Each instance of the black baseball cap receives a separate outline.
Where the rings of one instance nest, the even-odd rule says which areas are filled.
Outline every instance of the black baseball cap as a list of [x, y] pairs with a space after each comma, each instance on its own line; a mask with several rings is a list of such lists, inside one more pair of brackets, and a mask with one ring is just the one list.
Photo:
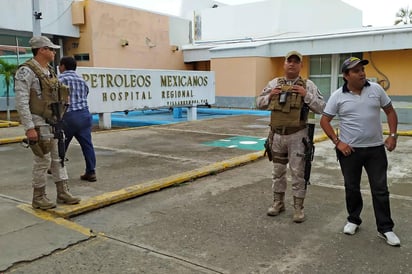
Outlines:
[[347, 59], [343, 62], [341, 69], [342, 72], [344, 72], [355, 67], [356, 65], [360, 64], [365, 65], [369, 64], [369, 61], [367, 60], [362, 60], [356, 57], [351, 57]]

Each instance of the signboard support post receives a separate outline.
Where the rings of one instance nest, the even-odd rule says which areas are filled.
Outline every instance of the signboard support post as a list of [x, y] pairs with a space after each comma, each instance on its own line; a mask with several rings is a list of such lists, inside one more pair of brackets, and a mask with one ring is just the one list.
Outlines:
[[99, 113], [99, 128], [104, 129], [111, 129], [111, 113]]
[[187, 113], [187, 117], [188, 121], [198, 120], [197, 119], [197, 106], [195, 105], [191, 105], [193, 106], [188, 107]]

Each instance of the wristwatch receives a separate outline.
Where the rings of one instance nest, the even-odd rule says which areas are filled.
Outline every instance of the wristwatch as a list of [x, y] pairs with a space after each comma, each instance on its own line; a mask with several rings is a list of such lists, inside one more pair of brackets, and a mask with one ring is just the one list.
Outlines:
[[398, 134], [396, 133], [390, 133], [389, 136], [394, 138], [397, 139], [398, 138]]

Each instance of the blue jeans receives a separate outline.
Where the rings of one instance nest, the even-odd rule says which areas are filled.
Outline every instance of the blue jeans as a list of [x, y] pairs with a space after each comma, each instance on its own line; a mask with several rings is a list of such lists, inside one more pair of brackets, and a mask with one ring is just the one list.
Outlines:
[[70, 143], [74, 136], [81, 146], [86, 165], [85, 174], [95, 174], [96, 158], [91, 136], [92, 124], [92, 116], [87, 108], [83, 110], [73, 111], [65, 113], [63, 119], [63, 125], [64, 131], [66, 138], [65, 145], [67, 150]]
[[336, 151], [341, 168], [344, 179], [346, 199], [346, 206], [349, 215], [347, 219], [349, 222], [360, 225], [362, 221], [360, 215], [363, 207], [363, 203], [360, 188], [362, 169], [365, 168], [368, 178], [372, 195], [372, 199], [377, 229], [381, 233], [392, 231], [394, 224], [391, 218], [389, 195], [387, 184], [387, 169], [388, 163], [385, 149], [383, 145], [382, 146], [362, 148], [354, 148], [355, 151], [348, 156], [344, 156], [340, 151]]

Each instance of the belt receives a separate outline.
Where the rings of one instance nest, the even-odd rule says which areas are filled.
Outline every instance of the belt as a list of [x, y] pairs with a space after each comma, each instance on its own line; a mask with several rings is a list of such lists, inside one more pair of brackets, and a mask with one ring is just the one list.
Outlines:
[[277, 134], [282, 135], [289, 135], [297, 132], [307, 127], [305, 126], [307, 125], [301, 125], [303, 126], [295, 127], [272, 127], [272, 131]]

